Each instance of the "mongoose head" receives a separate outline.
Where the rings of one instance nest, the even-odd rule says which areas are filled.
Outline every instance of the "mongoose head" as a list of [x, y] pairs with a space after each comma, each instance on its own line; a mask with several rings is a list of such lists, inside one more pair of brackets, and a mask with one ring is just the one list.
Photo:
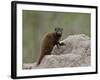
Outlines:
[[62, 34], [63, 28], [61, 28], [57, 27], [56, 29], [55, 27], [55, 31], [58, 36], [61, 36]]

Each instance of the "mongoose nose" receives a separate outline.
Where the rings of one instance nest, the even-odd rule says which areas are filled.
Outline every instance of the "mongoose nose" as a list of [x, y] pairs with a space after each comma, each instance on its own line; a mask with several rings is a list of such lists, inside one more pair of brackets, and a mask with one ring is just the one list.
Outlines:
[[60, 35], [63, 33], [59, 31], [58, 30], [57, 34]]

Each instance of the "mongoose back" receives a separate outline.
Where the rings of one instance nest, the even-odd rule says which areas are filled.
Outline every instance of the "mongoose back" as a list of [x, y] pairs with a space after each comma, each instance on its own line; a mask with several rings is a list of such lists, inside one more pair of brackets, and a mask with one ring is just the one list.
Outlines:
[[62, 44], [59, 43], [59, 39], [61, 38], [63, 29], [61, 28], [55, 28], [55, 31], [50, 33], [45, 34], [42, 41], [40, 53], [39, 60], [38, 58], [37, 65], [39, 65], [40, 64], [44, 56], [47, 55], [51, 54], [51, 52], [54, 46], [57, 45], [57, 46]]

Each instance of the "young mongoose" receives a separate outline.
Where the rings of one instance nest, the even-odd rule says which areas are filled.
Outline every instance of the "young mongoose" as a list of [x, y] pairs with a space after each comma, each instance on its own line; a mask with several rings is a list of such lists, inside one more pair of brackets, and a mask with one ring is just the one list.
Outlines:
[[50, 33], [45, 34], [43, 38], [43, 40], [41, 46], [40, 56], [37, 62], [37, 64], [38, 66], [41, 62], [44, 56], [47, 55], [51, 54], [51, 52], [54, 46], [57, 45], [58, 48], [59, 46], [65, 44], [63, 43], [59, 43], [59, 39], [61, 38], [63, 29], [61, 28], [55, 28], [55, 31]]

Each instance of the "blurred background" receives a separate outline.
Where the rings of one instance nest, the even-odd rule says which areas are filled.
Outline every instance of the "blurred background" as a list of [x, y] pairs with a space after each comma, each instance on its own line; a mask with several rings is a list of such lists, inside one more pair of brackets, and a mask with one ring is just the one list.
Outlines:
[[88, 36], [92, 36], [90, 35], [91, 27], [90, 28], [91, 20], [91, 15], [88, 13], [79, 13], [63, 12], [53, 12], [39, 11], [23, 10], [22, 14], [23, 28], [23, 63], [32, 63], [36, 61], [38, 57], [37, 57], [39, 54], [40, 50], [40, 46], [41, 40], [44, 34], [48, 32], [53, 32], [55, 27], [62, 27], [63, 29], [63, 34], [61, 40], [65, 39], [66, 38], [70, 35], [79, 34], [86, 34]]

